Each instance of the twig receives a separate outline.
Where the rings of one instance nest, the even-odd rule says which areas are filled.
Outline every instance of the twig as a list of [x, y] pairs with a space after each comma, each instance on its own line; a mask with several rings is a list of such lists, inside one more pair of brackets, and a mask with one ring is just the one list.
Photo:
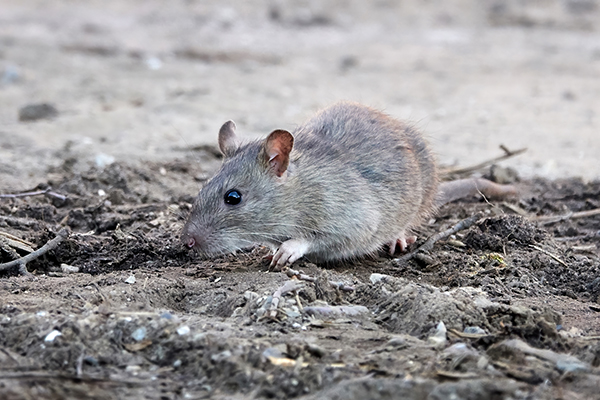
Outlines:
[[329, 281], [330, 286], [331, 286], [336, 289], [342, 291], [350, 292], [355, 290], [355, 288], [353, 286], [345, 284], [346, 283], [341, 282], [337, 282]]
[[68, 198], [66, 196], [59, 194], [53, 191], [51, 187], [43, 190], [28, 192], [13, 194], [0, 194], [0, 198], [15, 198], [32, 196], [41, 195], [47, 195], [45, 196], [56, 198], [60, 200], [64, 201]]
[[504, 155], [488, 160], [484, 161], [480, 163], [469, 167], [455, 168], [451, 168], [441, 171], [441, 176], [446, 176], [454, 174], [465, 174], [471, 172], [476, 171], [485, 167], [521, 154], [527, 151], [527, 148], [523, 148], [518, 150], [512, 151], [508, 150], [504, 145], [499, 146], [505, 153]]
[[282, 271], [283, 272], [289, 277], [292, 278], [294, 277], [300, 280], [308, 281], [311, 282], [315, 282], [316, 278], [310, 276], [305, 274], [300, 271], [296, 270], [294, 270], [288, 267], [284, 267]]
[[2, 231], [0, 231], [0, 247], [9, 253], [15, 259], [19, 258], [19, 254], [13, 249], [17, 249], [29, 253], [33, 252], [33, 244], [26, 241], [10, 234]]
[[301, 313], [303, 310], [303, 306], [299, 297], [299, 292], [297, 291], [295, 291], [295, 299], [297, 304], [300, 311]]
[[542, 216], [534, 217], [533, 220], [540, 222], [543, 224], [548, 224], [565, 220], [572, 219], [584, 218], [593, 216], [600, 215], [600, 208], [590, 210], [577, 212], [570, 212], [566, 214], [562, 215], [556, 215]]
[[81, 377], [83, 374], [83, 361], [85, 357], [85, 351], [82, 351], [82, 352], [78, 358], [77, 360], [76, 367], [76, 375], [77, 377]]
[[272, 297], [272, 300], [269, 313], [269, 317], [273, 319], [276, 318], [278, 305], [281, 297], [282, 296], [292, 291], [300, 289], [303, 285], [297, 280], [288, 280], [283, 286], [276, 290]]
[[110, 378], [102, 377], [69, 375], [62, 373], [56, 373], [44, 371], [26, 371], [24, 372], [0, 372], [0, 380], [11, 379], [47, 379], [68, 380], [88, 382], [100, 382], [131, 385], [146, 385], [148, 384], [147, 380], [141, 380]]
[[48, 242], [41, 248], [25, 256], [7, 263], [0, 264], [0, 271], [9, 269], [19, 265], [19, 271], [23, 274], [28, 274], [26, 268], [26, 264], [58, 246], [63, 240], [69, 236], [69, 230], [66, 228], [62, 228], [58, 233], [56, 237]]
[[468, 228], [475, 224], [478, 220], [482, 218], [482, 213], [478, 213], [474, 215], [461, 221], [445, 231], [436, 234], [432, 236], [421, 246], [415, 250], [401, 257], [392, 260], [396, 262], [403, 261], [407, 261], [413, 258], [418, 252], [431, 250], [436, 242], [460, 231]]
[[481, 334], [469, 333], [462, 332], [451, 328], [452, 329], [448, 329], [448, 332], [460, 338], [475, 339], [479, 339], [481, 338], [493, 336], [492, 334], [485, 333]]
[[578, 338], [585, 341], [597, 340], [600, 340], [600, 336], [582, 336]]
[[568, 268], [568, 265], [563, 261], [555, 255], [540, 247], [531, 244], [528, 246], [539, 251], [547, 255], [567, 268]]

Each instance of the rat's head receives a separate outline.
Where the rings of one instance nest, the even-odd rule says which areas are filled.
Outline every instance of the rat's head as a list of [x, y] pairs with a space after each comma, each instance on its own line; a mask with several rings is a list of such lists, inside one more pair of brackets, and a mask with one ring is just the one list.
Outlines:
[[229, 253], [241, 248], [248, 247], [256, 243], [276, 243], [286, 238], [279, 239], [275, 227], [281, 226], [277, 212], [280, 207], [281, 194], [281, 185], [285, 184], [290, 155], [293, 145], [294, 138], [289, 132], [282, 130], [273, 131], [265, 140], [240, 145], [235, 133], [235, 124], [229, 120], [221, 127], [218, 140], [220, 149], [224, 156], [224, 161], [219, 171], [201, 190], [194, 202], [191, 214], [183, 229], [181, 240], [185, 245], [206, 256]]

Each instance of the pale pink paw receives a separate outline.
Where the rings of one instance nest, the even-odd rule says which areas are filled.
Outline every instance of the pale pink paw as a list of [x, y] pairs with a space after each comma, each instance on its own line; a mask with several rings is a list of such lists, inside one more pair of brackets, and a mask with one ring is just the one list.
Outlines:
[[280, 268], [285, 266], [291, 264], [303, 256], [307, 251], [309, 247], [309, 242], [303, 240], [295, 239], [291, 239], [281, 244], [279, 248], [275, 253], [271, 262], [271, 267], [276, 266]]
[[388, 243], [389, 249], [389, 254], [393, 256], [398, 248], [400, 252], [405, 252], [409, 246], [416, 242], [416, 236], [402, 236], [395, 240]]

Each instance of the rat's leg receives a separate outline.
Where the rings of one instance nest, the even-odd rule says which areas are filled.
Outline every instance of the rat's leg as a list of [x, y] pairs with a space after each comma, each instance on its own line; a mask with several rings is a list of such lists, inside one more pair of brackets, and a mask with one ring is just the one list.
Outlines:
[[282, 243], [278, 250], [275, 253], [272, 260], [270, 265], [273, 266], [283, 267], [283, 266], [291, 264], [306, 254], [311, 244], [311, 242], [306, 239], [291, 239]]

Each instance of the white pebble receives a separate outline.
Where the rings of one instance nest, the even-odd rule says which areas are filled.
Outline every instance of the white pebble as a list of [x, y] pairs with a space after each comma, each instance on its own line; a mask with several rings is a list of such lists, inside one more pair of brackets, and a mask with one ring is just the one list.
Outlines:
[[190, 333], [190, 329], [189, 326], [185, 325], [183, 325], [177, 329], [177, 333], [182, 336]]
[[52, 342], [54, 341], [56, 337], [61, 336], [62, 334], [61, 332], [57, 330], [53, 330], [45, 337], [44, 341], [47, 342]]

